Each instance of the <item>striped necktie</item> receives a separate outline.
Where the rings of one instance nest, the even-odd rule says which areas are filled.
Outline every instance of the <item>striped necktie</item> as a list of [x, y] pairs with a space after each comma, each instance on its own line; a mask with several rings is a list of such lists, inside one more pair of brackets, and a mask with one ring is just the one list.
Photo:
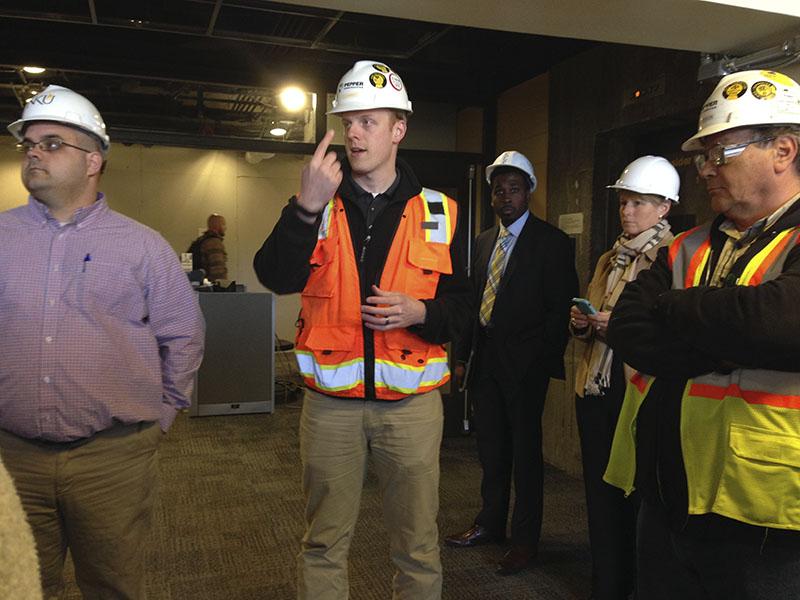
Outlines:
[[497, 240], [493, 257], [488, 270], [487, 278], [479, 313], [479, 321], [481, 325], [485, 327], [489, 322], [493, 309], [500, 280], [502, 276], [506, 257], [509, 244], [511, 240], [511, 235], [506, 228], [501, 227], [500, 233]]

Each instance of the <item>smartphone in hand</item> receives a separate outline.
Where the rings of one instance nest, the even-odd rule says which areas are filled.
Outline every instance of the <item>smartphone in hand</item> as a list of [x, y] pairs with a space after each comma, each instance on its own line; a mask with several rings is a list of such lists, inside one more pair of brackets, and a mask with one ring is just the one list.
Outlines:
[[586, 315], [592, 315], [597, 314], [596, 308], [592, 305], [590, 301], [584, 298], [575, 297], [577, 298], [572, 298], [572, 302], [578, 309], [582, 313]]

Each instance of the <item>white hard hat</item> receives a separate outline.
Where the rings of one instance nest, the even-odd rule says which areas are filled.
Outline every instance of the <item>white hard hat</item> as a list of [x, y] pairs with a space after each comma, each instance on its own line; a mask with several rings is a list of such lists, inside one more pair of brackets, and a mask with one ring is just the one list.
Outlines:
[[97, 137], [101, 143], [104, 156], [108, 152], [110, 145], [110, 139], [106, 131], [106, 126], [97, 108], [85, 97], [65, 87], [54, 85], [50, 85], [27, 102], [20, 119], [10, 124], [6, 129], [18, 140], [23, 140], [23, 132], [26, 124], [38, 121], [51, 121], [61, 123], [78, 128]]
[[352, 68], [346, 72], [339, 82], [333, 104], [333, 108], [326, 114], [336, 114], [344, 112], [385, 108], [405, 111], [411, 115], [412, 111], [412, 104], [408, 97], [407, 92], [400, 76], [385, 64], [377, 61], [365, 60], [356, 62]]
[[486, 179], [487, 183], [491, 184], [491, 176], [494, 170], [499, 167], [512, 167], [521, 171], [527, 175], [530, 185], [530, 191], [533, 192], [536, 188], [537, 184], [537, 180], [535, 176], [533, 167], [529, 160], [521, 153], [513, 150], [509, 150], [500, 154], [491, 165], [487, 166], [485, 170]]
[[664, 157], [648, 155], [637, 158], [627, 166], [614, 184], [605, 187], [612, 189], [625, 190], [641, 194], [652, 194], [661, 196], [676, 203], [679, 201], [680, 177], [673, 165]]
[[700, 113], [697, 133], [682, 144], [683, 151], [702, 150], [701, 138], [733, 128], [753, 126], [774, 126], [784, 124], [800, 124], [800, 86], [791, 78], [775, 71], [751, 70], [728, 75], [722, 79], [704, 104]]

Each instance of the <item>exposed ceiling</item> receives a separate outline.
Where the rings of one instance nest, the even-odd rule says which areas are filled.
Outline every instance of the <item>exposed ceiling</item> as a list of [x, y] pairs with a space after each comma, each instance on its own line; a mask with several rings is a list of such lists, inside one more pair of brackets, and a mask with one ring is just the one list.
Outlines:
[[[334, 90], [339, 77], [356, 59], [371, 58], [386, 61], [401, 73], [416, 101], [447, 102], [463, 106], [484, 104], [501, 92], [598, 43], [615, 42], [736, 55], [747, 53], [800, 34], [800, 4], [795, 0], [757, 0], [724, 0], [557, 0], [505, 0], [501, 3], [473, 0], [287, 0], [283, 3], [258, 0], [143, 0], [129, 3], [116, 0], [6, 0], [1, 4], [0, 117], [6, 123], [16, 118], [26, 97], [46, 83], [60, 83], [84, 93], [100, 107], [115, 139], [135, 140], [141, 130], [166, 143], [175, 136], [223, 139], [232, 147], [262, 148], [251, 142], [270, 138], [269, 130], [277, 123], [289, 130], [283, 139], [293, 141], [312, 140], [317, 126], [309, 109], [291, 115], [279, 106], [275, 91], [290, 82], [318, 94], [319, 108], [325, 108], [325, 93]], [[33, 64], [49, 68], [42, 76], [24, 74], [20, 67]]]
[[[175, 0], [120, 2], [114, 0], [4, 1], [0, 7], [0, 25], [4, 29], [0, 69], [0, 116], [6, 123], [16, 118], [25, 99], [46, 83], [59, 83], [87, 95], [101, 110], [113, 133], [146, 128], [157, 132], [233, 138], [270, 138], [269, 129], [278, 121], [288, 130], [285, 139], [299, 141], [313, 139], [314, 125], [310, 110], [292, 115], [281, 109], [274, 93], [290, 81], [319, 94], [317, 101], [324, 110], [327, 92], [335, 90], [338, 79], [357, 59], [372, 58], [388, 62], [402, 75], [415, 101], [446, 102], [463, 106], [483, 104], [503, 90], [547, 70], [550, 65], [594, 45], [590, 42], [529, 35], [254, 0]], [[48, 67], [42, 76], [24, 74], [20, 67], [33, 64]]]

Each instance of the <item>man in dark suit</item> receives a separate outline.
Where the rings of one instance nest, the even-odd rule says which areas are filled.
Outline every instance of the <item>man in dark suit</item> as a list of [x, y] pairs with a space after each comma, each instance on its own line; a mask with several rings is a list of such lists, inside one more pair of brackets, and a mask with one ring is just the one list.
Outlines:
[[509, 575], [524, 569], [536, 557], [542, 521], [543, 473], [541, 418], [550, 377], [565, 378], [563, 355], [568, 339], [568, 323], [571, 298], [579, 292], [572, 247], [567, 234], [530, 214], [529, 199], [537, 184], [531, 163], [520, 152], [508, 151], [501, 154], [485, 171], [491, 190], [493, 208], [501, 223], [482, 233], [477, 239], [471, 274], [477, 307], [471, 338], [460, 345], [459, 357], [470, 356], [467, 383], [473, 406], [479, 456], [483, 472], [481, 485], [482, 509], [469, 530], [446, 537], [445, 542], [453, 547], [467, 547], [505, 540], [512, 476], [514, 482], [515, 500], [511, 523], [511, 546], [498, 564], [498, 574]]

